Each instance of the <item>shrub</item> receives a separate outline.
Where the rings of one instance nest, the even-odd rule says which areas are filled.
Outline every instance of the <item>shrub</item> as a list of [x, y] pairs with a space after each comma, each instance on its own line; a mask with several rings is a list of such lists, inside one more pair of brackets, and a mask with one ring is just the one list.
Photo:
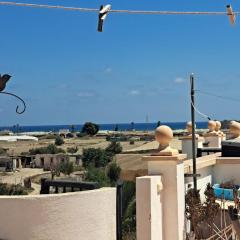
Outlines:
[[114, 163], [110, 163], [107, 169], [107, 175], [110, 180], [110, 181], [112, 184], [116, 184], [116, 183], [120, 176], [121, 170], [121, 168], [115, 163], [117, 162], [112, 162]]
[[81, 131], [82, 133], [86, 133], [88, 135], [92, 136], [96, 134], [97, 134], [97, 133], [99, 130], [99, 126], [97, 124], [90, 122], [86, 122], [83, 126]]
[[65, 151], [63, 149], [59, 148], [58, 148], [53, 144], [51, 144], [46, 147], [37, 148], [33, 149], [30, 149], [29, 152], [30, 155], [43, 154], [50, 154], [65, 153]]
[[66, 136], [68, 138], [73, 138], [74, 136], [74, 134], [72, 133], [67, 133]]
[[64, 141], [62, 137], [58, 135], [57, 137], [56, 135], [55, 141], [55, 145], [60, 146], [64, 144]]
[[114, 154], [118, 154], [122, 152], [122, 147], [120, 143], [119, 142], [115, 142], [115, 140], [113, 143], [112, 141], [106, 149], [106, 151], [111, 153]]
[[99, 148], [98, 149], [92, 148], [87, 148], [89, 149], [84, 149], [83, 152], [82, 158], [83, 166], [86, 167], [92, 166], [97, 168], [101, 167], [105, 167], [108, 163], [112, 161], [113, 157], [112, 154], [110, 154], [106, 151]]
[[77, 152], [78, 151], [78, 147], [69, 147], [68, 149], [67, 147], [67, 152], [73, 154]]
[[87, 134], [85, 133], [78, 133], [75, 135], [79, 138], [87, 136]]
[[74, 171], [74, 167], [72, 162], [62, 162], [64, 163], [60, 163], [57, 167], [57, 172], [60, 172], [64, 174], [65, 175], [69, 175]]
[[28, 192], [26, 188], [21, 186], [20, 184], [16, 185], [12, 184], [0, 183], [0, 195], [28, 195]]
[[104, 168], [98, 169], [100, 168], [90, 167], [87, 170], [87, 172], [85, 176], [85, 181], [94, 182], [100, 183], [99, 184], [100, 187], [105, 187], [110, 186], [110, 182], [105, 173], [105, 169]]

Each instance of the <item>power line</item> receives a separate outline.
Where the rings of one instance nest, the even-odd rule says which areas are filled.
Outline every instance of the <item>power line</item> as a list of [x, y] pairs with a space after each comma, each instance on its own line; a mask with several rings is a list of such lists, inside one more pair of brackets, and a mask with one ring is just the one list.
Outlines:
[[[112, 9], [108, 11], [110, 12], [108, 13], [117, 13], [136, 14], [144, 14], [163, 15], [233, 15], [226, 12], [218, 12], [194, 11], [188, 11], [190, 12], [182, 11], [183, 12], [175, 11], [155, 11], [135, 10], [116, 10]], [[87, 8], [73, 7], [69, 7], [57, 5], [50, 5], [36, 4], [28, 3], [8, 2], [2, 1], [1, 0], [0, 5], [6, 6], [10, 6], [29, 7], [36, 8], [55, 9], [60, 9], [70, 11], [90, 12], [99, 12], [99, 9], [93, 8]], [[234, 15], [239, 15], [240, 13], [240, 12], [234, 12]]]
[[191, 104], [194, 109], [196, 112], [197, 113], [199, 113], [197, 114], [204, 118], [208, 120], [211, 120], [211, 118], [205, 114], [199, 111], [195, 105], [194, 105], [192, 101], [191, 100]]
[[202, 94], [208, 95], [211, 96], [222, 99], [223, 100], [233, 101], [236, 102], [240, 102], [240, 99], [226, 96], [219, 95], [215, 94], [205, 91], [199, 90], [194, 90]]

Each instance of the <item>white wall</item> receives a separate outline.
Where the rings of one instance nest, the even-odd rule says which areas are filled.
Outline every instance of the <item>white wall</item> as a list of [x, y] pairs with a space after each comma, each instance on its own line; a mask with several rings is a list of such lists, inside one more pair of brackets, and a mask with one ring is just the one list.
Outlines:
[[80, 192], [51, 195], [27, 196], [18, 197], [20, 196], [4, 196], [0, 197], [0, 239], [15, 240], [94, 240], [98, 239], [109, 240], [116, 240], [116, 192], [115, 188], [102, 188], [102, 189]]
[[[197, 186], [200, 191], [201, 200], [204, 201], [205, 199], [204, 191], [206, 190], [206, 187], [208, 183], [213, 184], [213, 166], [208, 166], [197, 170], [197, 174], [200, 174], [201, 176], [197, 178]], [[192, 189], [193, 187], [193, 182], [192, 177], [189, 178], [185, 178], [185, 188], [187, 192], [188, 186], [190, 183]]]
[[228, 181], [234, 181], [235, 184], [240, 185], [240, 164], [216, 164], [214, 167], [214, 183], [222, 183]]

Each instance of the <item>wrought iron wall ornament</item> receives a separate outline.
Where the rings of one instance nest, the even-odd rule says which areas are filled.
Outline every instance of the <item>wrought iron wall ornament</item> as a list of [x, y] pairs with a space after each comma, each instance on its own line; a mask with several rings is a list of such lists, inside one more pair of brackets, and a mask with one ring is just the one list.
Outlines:
[[5, 90], [6, 84], [6, 83], [10, 80], [11, 76], [7, 74], [4, 74], [2, 77], [0, 73], [0, 93], [3, 94], [12, 96], [16, 98], [22, 102], [23, 106], [23, 110], [19, 111], [19, 105], [17, 105], [16, 109], [16, 113], [21, 114], [23, 114], [25, 112], [26, 108], [26, 104], [24, 100], [20, 97], [12, 93], [7, 92], [3, 92], [4, 88]]

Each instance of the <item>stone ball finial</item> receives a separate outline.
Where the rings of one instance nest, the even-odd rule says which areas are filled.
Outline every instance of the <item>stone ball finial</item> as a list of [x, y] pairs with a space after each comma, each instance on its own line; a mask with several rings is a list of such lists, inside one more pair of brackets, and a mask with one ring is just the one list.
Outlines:
[[221, 128], [221, 122], [219, 121], [215, 121], [216, 125], [215, 131], [219, 131]]
[[208, 123], [208, 128], [210, 132], [211, 132], [215, 131], [216, 127], [216, 122], [212, 120], [211, 119]]
[[155, 130], [155, 138], [158, 143], [159, 143], [159, 146], [158, 151], [153, 155], [166, 156], [171, 156], [176, 155], [178, 154], [178, 150], [174, 149], [171, 148], [169, 144], [173, 138], [173, 132], [171, 128], [165, 125], [163, 125], [159, 127]]
[[188, 132], [188, 133], [192, 133], [192, 122], [190, 121], [188, 122], [187, 123], [186, 128]]
[[240, 123], [235, 121], [231, 121], [230, 126], [230, 132], [234, 138], [236, 138], [240, 137]]
[[173, 132], [171, 128], [165, 125], [163, 125], [159, 127], [155, 130], [155, 138], [157, 142], [161, 145], [169, 145], [169, 144], [173, 138]]

